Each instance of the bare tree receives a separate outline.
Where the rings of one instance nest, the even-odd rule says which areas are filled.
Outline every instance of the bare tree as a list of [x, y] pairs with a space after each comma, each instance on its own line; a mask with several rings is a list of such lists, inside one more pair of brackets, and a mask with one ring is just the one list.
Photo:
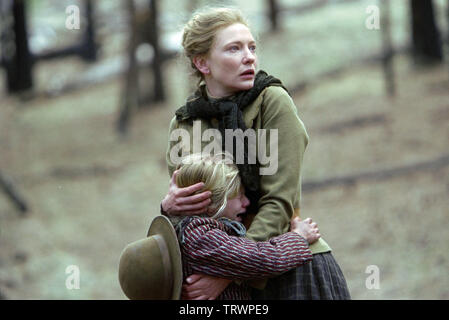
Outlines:
[[12, 202], [21, 213], [24, 214], [28, 211], [28, 207], [25, 201], [14, 186], [12, 182], [4, 175], [0, 171], [0, 188], [4, 193]]
[[442, 48], [440, 34], [435, 21], [433, 1], [411, 0], [410, 4], [411, 10], [411, 23], [412, 33], [413, 55], [416, 63], [422, 64], [435, 63], [440, 63], [443, 59]]
[[139, 94], [138, 87], [138, 80], [137, 61], [135, 53], [138, 43], [138, 31], [135, 13], [135, 8], [134, 1], [125, 1], [129, 21], [130, 29], [127, 51], [128, 67], [125, 73], [125, 78], [121, 101], [120, 112], [117, 123], [117, 129], [119, 133], [124, 134], [126, 133], [130, 119], [132, 111], [138, 107], [138, 98]]
[[382, 2], [382, 36], [383, 56], [382, 61], [384, 73], [386, 89], [389, 96], [394, 96], [396, 92], [396, 88], [395, 81], [393, 59], [394, 55], [394, 51], [391, 36], [391, 28], [390, 5], [389, 1], [384, 1], [386, 2]]
[[33, 85], [32, 68], [32, 58], [29, 50], [28, 41], [26, 3], [22, 0], [13, 1], [13, 0], [0, 1], [0, 16], [1, 20], [0, 37], [0, 46], [1, 52], [0, 57], [1, 63], [5, 69], [6, 73], [8, 92], [15, 93], [32, 89]]
[[[147, 9], [137, 10], [133, 0], [124, 0], [129, 21], [129, 38], [127, 50], [128, 66], [124, 76], [124, 86], [122, 96], [119, 116], [117, 122], [117, 130], [122, 134], [126, 134], [132, 114], [137, 109], [143, 106], [149, 102], [159, 102], [165, 100], [164, 84], [162, 70], [163, 63], [171, 54], [162, 52], [159, 43], [159, 33], [158, 20], [159, 14], [158, 1], [154, 0], [149, 0]], [[150, 64], [140, 68], [138, 60], [136, 57], [136, 51], [143, 42], [152, 46], [153, 52], [153, 56]], [[153, 77], [153, 89], [150, 96], [147, 90], [140, 82], [141, 76], [148, 72], [150, 70]]]

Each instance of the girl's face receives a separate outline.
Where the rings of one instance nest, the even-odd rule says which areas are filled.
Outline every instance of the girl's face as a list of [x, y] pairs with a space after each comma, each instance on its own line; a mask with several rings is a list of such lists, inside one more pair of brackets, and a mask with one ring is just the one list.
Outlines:
[[254, 84], [257, 63], [256, 48], [256, 43], [248, 27], [240, 23], [236, 23], [222, 29], [217, 32], [214, 43], [207, 57], [203, 58], [202, 64], [203, 70], [199, 69], [204, 75], [207, 88], [210, 94], [215, 97], [223, 97], [231, 95], [239, 91], [251, 89]]
[[249, 206], [250, 202], [248, 198], [245, 195], [243, 188], [242, 188], [238, 195], [234, 198], [230, 199], [227, 200], [227, 204], [223, 212], [222, 216], [234, 220], [241, 222], [242, 221], [242, 217], [238, 215], [245, 213], [246, 212], [246, 208]]

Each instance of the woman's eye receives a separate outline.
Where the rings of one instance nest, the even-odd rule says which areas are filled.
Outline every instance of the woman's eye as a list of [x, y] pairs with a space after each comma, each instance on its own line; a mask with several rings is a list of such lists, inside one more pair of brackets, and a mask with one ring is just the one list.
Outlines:
[[253, 52], [257, 51], [256, 50], [256, 46], [250, 46], [249, 49]]
[[239, 47], [237, 46], [232, 46], [228, 49], [231, 51], [238, 51], [239, 49]]

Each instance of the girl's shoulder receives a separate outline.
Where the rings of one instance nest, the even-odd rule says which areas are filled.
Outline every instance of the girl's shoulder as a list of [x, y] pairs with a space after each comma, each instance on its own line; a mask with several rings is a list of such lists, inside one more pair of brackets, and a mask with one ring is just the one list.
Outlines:
[[193, 227], [197, 227], [205, 225], [209, 225], [213, 227], [217, 227], [221, 224], [216, 220], [208, 217], [201, 217], [203, 216], [197, 217], [199, 216], [193, 216], [195, 217], [190, 217], [190, 219], [188, 221], [188, 226]]
[[194, 232], [197, 234], [203, 234], [215, 229], [219, 229], [224, 231], [224, 225], [218, 221], [214, 219], [207, 217], [202, 217], [195, 216], [191, 217], [186, 217], [181, 223], [183, 231], [189, 233]]
[[230, 235], [244, 236], [246, 234], [246, 230], [243, 224], [236, 221], [233, 221], [226, 218], [213, 219], [208, 217], [190, 217], [185, 219], [183, 223], [185, 232], [189, 233], [193, 232], [197, 234], [204, 234], [211, 231], [216, 230], [220, 232], [224, 232]]
[[181, 246], [190, 246], [196, 243], [205, 241], [204, 239], [211, 237], [216, 237], [216, 235], [226, 233], [224, 226], [216, 220], [210, 218], [204, 217], [187, 217], [183, 219], [176, 229]]

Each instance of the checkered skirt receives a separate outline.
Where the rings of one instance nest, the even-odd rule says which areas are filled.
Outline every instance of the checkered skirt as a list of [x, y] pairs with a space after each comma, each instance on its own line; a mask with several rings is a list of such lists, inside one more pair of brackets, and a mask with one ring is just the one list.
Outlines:
[[298, 267], [275, 278], [269, 279], [267, 285], [264, 290], [252, 289], [252, 299], [257, 300], [277, 299], [280, 300], [347, 300], [351, 299], [349, 291], [343, 274], [339, 266], [331, 252], [313, 254], [313, 261]]

